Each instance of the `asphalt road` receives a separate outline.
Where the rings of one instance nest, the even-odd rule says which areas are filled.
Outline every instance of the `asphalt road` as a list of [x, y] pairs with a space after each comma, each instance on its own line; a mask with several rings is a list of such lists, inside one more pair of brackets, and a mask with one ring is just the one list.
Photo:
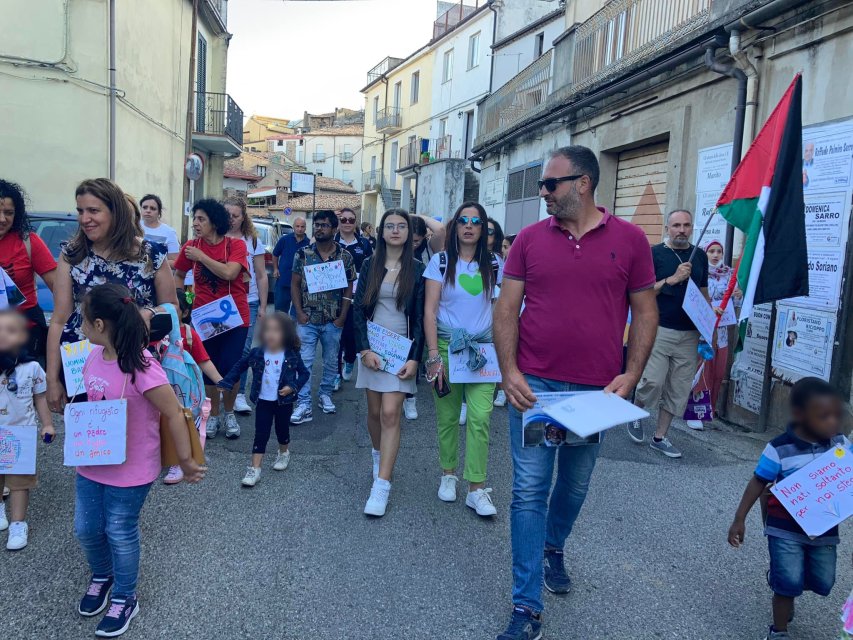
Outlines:
[[[141, 612], [125, 638], [151, 638], [493, 639], [508, 621], [511, 578], [509, 534], [510, 466], [506, 409], [494, 410], [489, 478], [499, 515], [491, 520], [480, 519], [460, 501], [449, 506], [436, 498], [439, 475], [432, 400], [422, 382], [418, 421], [406, 423], [389, 510], [384, 519], [370, 520], [361, 514], [371, 483], [371, 460], [363, 395], [349, 383], [335, 397], [338, 413], [327, 417], [315, 409], [315, 422], [292, 428], [292, 464], [286, 472], [273, 472], [269, 455], [259, 484], [251, 490], [239, 486], [252, 447], [252, 417], [241, 418], [243, 437], [233, 442], [219, 437], [208, 445], [210, 473], [200, 486], [154, 486], [142, 515]], [[757, 512], [750, 518], [745, 549], [730, 550], [724, 539], [733, 511], [767, 436], [760, 437], [719, 429], [690, 433], [681, 425], [672, 436], [686, 457], [673, 461], [631, 442], [620, 427], [607, 435], [585, 507], [566, 548], [575, 589], [568, 597], [546, 596], [546, 639], [763, 639], [770, 617], [770, 593], [766, 585], [767, 553]], [[77, 616], [75, 606], [85, 587], [89, 572], [73, 535], [73, 471], [62, 467], [61, 432], [58, 443], [40, 448], [40, 486], [32, 496], [30, 545], [21, 552], [0, 551], [0, 639], [90, 638], [97, 622]], [[849, 527], [843, 528], [836, 587], [829, 599], [808, 594], [798, 601], [792, 638], [821, 640], [835, 638], [841, 606], [853, 584]]]

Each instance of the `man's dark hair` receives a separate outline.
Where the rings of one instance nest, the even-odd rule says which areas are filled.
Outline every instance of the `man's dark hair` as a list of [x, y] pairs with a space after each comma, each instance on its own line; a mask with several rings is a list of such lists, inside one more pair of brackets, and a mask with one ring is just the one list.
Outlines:
[[198, 200], [192, 208], [193, 212], [200, 210], [204, 212], [208, 217], [211, 224], [215, 229], [217, 234], [223, 236], [230, 230], [230, 217], [223, 204], [212, 198]]
[[804, 410], [807, 406], [809, 402], [818, 397], [824, 397], [841, 398], [841, 394], [833, 386], [821, 379], [814, 377], [803, 378], [793, 385], [790, 395], [790, 404], [793, 409]]
[[321, 210], [314, 213], [313, 218], [313, 223], [322, 220], [327, 220], [330, 224], [333, 229], [337, 228], [339, 224], [338, 218], [334, 211], [328, 210]]
[[571, 145], [553, 150], [550, 154], [550, 158], [563, 157], [569, 160], [574, 166], [577, 172], [590, 178], [592, 185], [592, 192], [594, 192], [599, 182], [600, 172], [598, 160], [592, 150], [584, 146], [578, 145]]

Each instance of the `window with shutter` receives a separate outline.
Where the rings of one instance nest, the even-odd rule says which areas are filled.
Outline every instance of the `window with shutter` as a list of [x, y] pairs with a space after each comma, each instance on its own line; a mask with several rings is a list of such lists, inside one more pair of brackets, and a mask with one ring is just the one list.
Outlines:
[[206, 112], [206, 72], [207, 42], [203, 35], [199, 32], [197, 41], [196, 64], [196, 92], [197, 97], [196, 114], [196, 129], [200, 132], [205, 132]]

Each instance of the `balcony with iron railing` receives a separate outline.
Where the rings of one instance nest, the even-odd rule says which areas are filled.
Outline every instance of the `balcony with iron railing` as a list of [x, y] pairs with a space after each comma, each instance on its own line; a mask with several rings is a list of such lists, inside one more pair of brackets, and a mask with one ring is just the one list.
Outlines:
[[382, 188], [383, 182], [381, 170], [375, 169], [363, 173], [362, 186], [362, 191], [378, 191]]
[[490, 96], [480, 105], [477, 138], [476, 145], [486, 139], [498, 136], [508, 131], [521, 121], [533, 116], [546, 109], [551, 77], [551, 65], [553, 50], [549, 50]]
[[195, 97], [195, 118], [193, 136], [193, 144], [200, 149], [217, 154], [237, 155], [242, 151], [243, 135], [243, 112], [230, 95], [224, 93], [196, 92]]
[[421, 138], [410, 142], [401, 148], [399, 154], [399, 168], [396, 172], [400, 173], [417, 165], [427, 164], [436, 160], [451, 158], [451, 148], [452, 136], [447, 135], [438, 139], [427, 139]]
[[573, 92], [581, 91], [626, 68], [694, 31], [709, 21], [712, 0], [613, 0], [578, 27], [573, 38], [557, 44], [557, 58], [568, 55], [572, 61], [570, 82]]
[[393, 133], [402, 129], [402, 110], [398, 107], [387, 107], [378, 111], [376, 115], [376, 130], [380, 133]]
[[461, 22], [488, 4], [488, 0], [461, 0], [434, 21], [433, 32], [433, 41], [440, 38], [452, 30]]
[[349, 163], [353, 162], [353, 152], [341, 152], [338, 156], [340, 163]]
[[383, 75], [401, 64], [406, 59], [391, 57], [386, 57], [368, 72], [367, 77], [367, 84], [369, 85], [383, 76]]
[[325, 152], [313, 152], [312, 157], [313, 162], [325, 162], [326, 158], [326, 156]]

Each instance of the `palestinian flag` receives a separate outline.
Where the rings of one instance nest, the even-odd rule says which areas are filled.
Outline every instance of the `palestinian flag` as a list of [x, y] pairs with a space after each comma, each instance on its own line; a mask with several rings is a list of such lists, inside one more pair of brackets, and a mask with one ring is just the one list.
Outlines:
[[717, 202], [717, 209], [727, 222], [746, 234], [745, 246], [737, 271], [737, 282], [744, 296], [740, 319], [739, 351], [745, 336], [746, 326], [755, 305], [809, 294], [803, 187], [802, 124], [801, 115], [802, 82], [799, 73], [793, 81], [744, 156]]

